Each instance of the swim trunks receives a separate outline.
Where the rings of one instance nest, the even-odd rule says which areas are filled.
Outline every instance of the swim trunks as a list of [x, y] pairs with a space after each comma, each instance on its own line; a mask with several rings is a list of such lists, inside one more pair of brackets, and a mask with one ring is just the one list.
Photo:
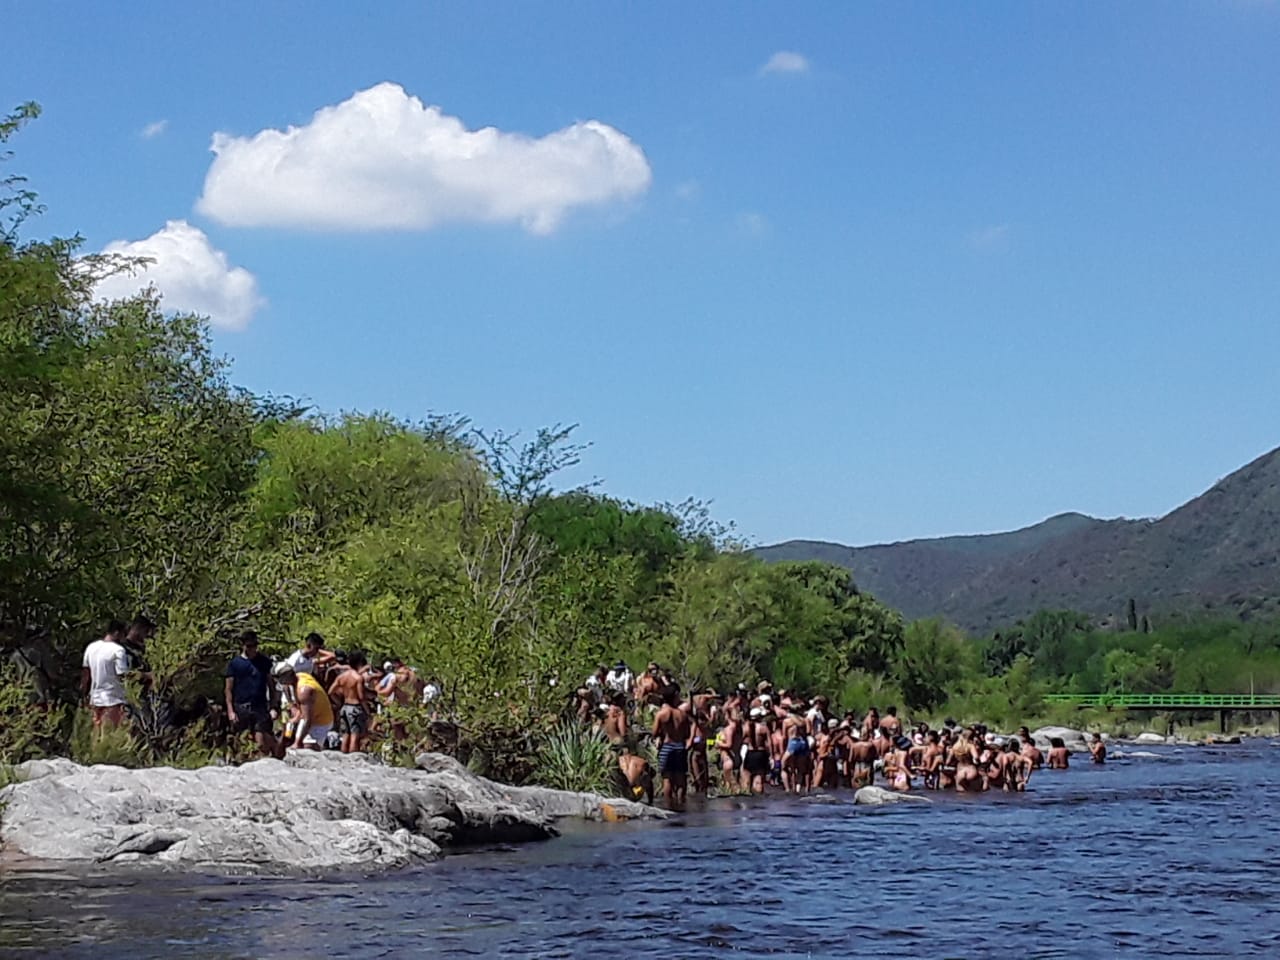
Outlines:
[[345, 704], [340, 708], [339, 717], [339, 732], [344, 735], [361, 735], [367, 732], [368, 726], [368, 715], [361, 704]]
[[659, 752], [659, 770], [662, 775], [677, 775], [686, 774], [688, 770], [688, 760], [686, 747], [679, 743], [668, 742], [663, 745]]
[[754, 776], [761, 776], [767, 774], [770, 768], [770, 759], [768, 750], [748, 750], [745, 756], [744, 765], [746, 772]]
[[273, 727], [272, 718], [267, 710], [261, 706], [249, 703], [238, 703], [234, 705], [237, 716], [236, 731], [241, 732], [247, 731], [257, 734], [271, 734]]
[[803, 756], [808, 754], [809, 750], [809, 746], [808, 742], [805, 738], [793, 737], [788, 741], [787, 748], [787, 753], [796, 756]]

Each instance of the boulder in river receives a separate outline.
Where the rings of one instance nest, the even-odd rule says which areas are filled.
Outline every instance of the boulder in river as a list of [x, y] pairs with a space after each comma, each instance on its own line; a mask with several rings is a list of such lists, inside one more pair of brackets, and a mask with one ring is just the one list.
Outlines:
[[874, 786], [864, 786], [857, 790], [854, 797], [854, 803], [864, 805], [881, 805], [905, 802], [932, 802], [926, 797], [900, 792]]
[[1133, 742], [1140, 744], [1164, 744], [1168, 741], [1166, 737], [1157, 733], [1149, 732], [1143, 732], [1137, 735]]
[[1087, 752], [1089, 736], [1082, 731], [1060, 726], [1045, 726], [1032, 732], [1032, 737], [1036, 744], [1041, 750], [1046, 751], [1050, 748], [1052, 738], [1058, 738], [1062, 739], [1067, 749], [1073, 752]]
[[107, 765], [84, 767], [67, 760], [31, 761], [17, 768], [22, 781], [0, 791], [0, 842], [7, 851], [36, 859], [193, 866], [231, 872], [307, 872], [390, 869], [437, 858], [444, 846], [542, 839], [556, 835], [554, 820], [565, 816], [604, 820], [667, 816], [666, 812], [626, 800], [531, 787], [508, 787], [475, 775], [450, 758], [426, 753], [418, 758], [419, 770], [390, 767], [364, 755], [291, 751], [285, 760], [262, 759], [236, 767], [126, 769]]

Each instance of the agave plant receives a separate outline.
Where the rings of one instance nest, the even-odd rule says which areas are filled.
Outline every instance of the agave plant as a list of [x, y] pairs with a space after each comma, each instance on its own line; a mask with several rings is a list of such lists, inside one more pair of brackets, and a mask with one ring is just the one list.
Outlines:
[[559, 789], [610, 795], [616, 792], [617, 760], [609, 742], [601, 731], [566, 720], [548, 734], [537, 751], [537, 765], [534, 777], [539, 784]]

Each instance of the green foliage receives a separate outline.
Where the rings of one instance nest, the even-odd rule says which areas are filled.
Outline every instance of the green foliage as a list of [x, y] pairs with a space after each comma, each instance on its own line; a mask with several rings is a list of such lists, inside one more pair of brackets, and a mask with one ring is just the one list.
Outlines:
[[0, 765], [10, 765], [55, 753], [64, 736], [68, 723], [68, 708], [38, 703], [33, 686], [13, 664], [7, 663], [0, 667]]
[[117, 727], [106, 727], [94, 730], [91, 712], [87, 709], [78, 709], [74, 715], [69, 744], [70, 758], [83, 765], [104, 764], [128, 767], [138, 767], [147, 765], [145, 756], [139, 748], [127, 723]]
[[913, 710], [928, 712], [946, 701], [957, 683], [964, 677], [976, 674], [976, 659], [973, 648], [958, 629], [936, 618], [911, 622], [904, 631], [903, 647], [896, 666], [896, 678], [901, 688], [905, 704]]
[[535, 775], [535, 780], [540, 784], [558, 789], [609, 795], [616, 793], [617, 775], [617, 759], [610, 744], [603, 734], [597, 729], [566, 721], [546, 736], [538, 750]]

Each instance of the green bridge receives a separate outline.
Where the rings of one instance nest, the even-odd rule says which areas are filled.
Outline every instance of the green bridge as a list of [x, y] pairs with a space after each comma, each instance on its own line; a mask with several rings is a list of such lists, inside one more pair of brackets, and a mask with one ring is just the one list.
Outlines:
[[1219, 727], [1223, 733], [1227, 732], [1228, 716], [1235, 711], [1276, 711], [1277, 730], [1280, 731], [1280, 694], [1154, 694], [1086, 693], [1082, 694], [1048, 694], [1042, 699], [1051, 703], [1072, 703], [1082, 706], [1161, 711], [1216, 711], [1219, 716]]

